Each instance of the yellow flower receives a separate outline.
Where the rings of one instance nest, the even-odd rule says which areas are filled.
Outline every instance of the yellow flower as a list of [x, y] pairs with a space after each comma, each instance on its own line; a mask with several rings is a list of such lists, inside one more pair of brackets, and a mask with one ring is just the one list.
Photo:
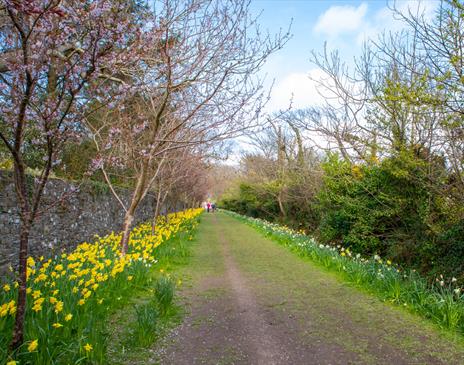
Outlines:
[[88, 342], [84, 347], [84, 349], [88, 352], [92, 351], [93, 349], [92, 344], [91, 346]]
[[31, 341], [29, 345], [28, 346], [28, 351], [31, 352], [35, 351], [38, 347], [38, 339], [34, 339], [36, 340]]
[[15, 302], [16, 301], [12, 300], [8, 303], [8, 307], [10, 315], [14, 315], [16, 312], [16, 307]]
[[127, 281], [131, 281], [133, 278], [132, 274], [131, 276], [130, 274], [127, 279], [129, 280]]
[[345, 256], [346, 255], [344, 251], [343, 253], [342, 251], [341, 256]]
[[81, 299], [78, 301], [78, 305], [81, 306], [85, 304], [85, 300], [83, 299]]
[[42, 305], [39, 304], [38, 306], [37, 304], [33, 306], [32, 309], [33, 311], [38, 312], [42, 310]]
[[62, 301], [58, 301], [55, 306], [55, 313], [58, 313], [62, 311], [63, 309], [63, 303]]
[[5, 284], [3, 287], [4, 291], [6, 292], [10, 291], [11, 288], [9, 284]]
[[9, 310], [8, 311], [8, 306], [5, 304], [3, 304], [0, 308], [0, 317], [3, 317], [7, 315]]
[[393, 263], [389, 260], [387, 260], [387, 265], [391, 265]]
[[45, 281], [47, 279], [47, 275], [43, 273], [40, 273], [34, 281], [34, 283], [37, 283], [41, 281]]
[[35, 266], [35, 262], [33, 258], [30, 256], [27, 258], [27, 265], [30, 266]]
[[103, 303], [103, 299], [99, 299], [98, 302], [98, 304], [102, 304]]
[[26, 290], [26, 293], [29, 294], [33, 291], [32, 290], [29, 286]]
[[65, 316], [65, 321], [70, 321], [73, 317], [74, 316], [70, 313]]
[[49, 300], [51, 304], [55, 304], [57, 301], [58, 300], [54, 297], [50, 297]]
[[41, 291], [39, 290], [35, 290], [32, 295], [33, 298], [35, 299], [41, 296]]
[[57, 322], [52, 325], [54, 328], [59, 328], [64, 326], [60, 323], [58, 322]]
[[12, 360], [6, 363], [8, 364], [5, 365], [17, 365], [18, 363], [14, 360]]

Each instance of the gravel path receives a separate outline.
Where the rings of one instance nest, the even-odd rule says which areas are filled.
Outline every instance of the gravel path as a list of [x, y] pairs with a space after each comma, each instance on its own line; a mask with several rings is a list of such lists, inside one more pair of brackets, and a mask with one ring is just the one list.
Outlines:
[[462, 339], [453, 339], [414, 316], [384, 303], [341, 282], [333, 274], [328, 273], [263, 237], [251, 228], [223, 214], [205, 214], [198, 235], [198, 243], [194, 246], [191, 263], [181, 271], [185, 284], [178, 299], [188, 310], [183, 323], [160, 342], [155, 350], [157, 360], [153, 363], [171, 364], [346, 364], [464, 364], [464, 347]]

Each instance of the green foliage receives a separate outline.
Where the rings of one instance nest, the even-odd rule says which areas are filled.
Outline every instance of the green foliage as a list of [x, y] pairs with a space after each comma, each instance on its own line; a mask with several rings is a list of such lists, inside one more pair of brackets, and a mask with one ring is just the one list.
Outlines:
[[253, 217], [277, 219], [276, 218], [279, 214], [279, 209], [276, 201], [274, 192], [276, 188], [272, 183], [256, 183], [254, 184], [243, 182], [239, 185], [239, 191], [238, 196], [225, 198], [218, 203], [220, 207]]
[[[312, 229], [317, 225], [318, 215], [313, 204], [309, 204], [298, 199], [286, 198], [284, 203], [287, 215], [282, 217], [276, 197], [281, 186], [278, 185], [277, 181], [254, 183], [241, 182], [238, 193], [234, 196], [228, 196], [224, 198], [219, 202], [219, 206], [225, 209], [256, 218], [260, 218], [280, 222], [299, 229]], [[303, 189], [307, 189], [304, 184], [300, 184], [295, 180], [291, 180], [285, 187], [289, 196], [300, 196], [299, 190]]]
[[62, 163], [57, 167], [56, 172], [58, 176], [73, 180], [80, 180], [84, 178], [86, 173], [89, 169], [92, 160], [97, 154], [96, 148], [94, 142], [90, 139], [85, 139], [77, 143], [75, 142], [68, 142], [63, 149], [61, 159]]
[[136, 318], [135, 327], [130, 341], [138, 346], [147, 346], [153, 343], [155, 337], [159, 319], [160, 314], [158, 310], [156, 301], [152, 301], [136, 306], [135, 310], [136, 314]]
[[158, 307], [161, 314], [165, 315], [168, 311], [172, 303], [174, 296], [175, 285], [169, 277], [163, 276], [156, 281], [155, 287], [155, 296]]
[[[330, 155], [322, 165], [325, 173], [323, 186], [318, 195], [318, 207], [322, 218], [317, 234], [322, 243], [337, 243], [367, 255], [378, 254], [388, 257], [399, 263], [428, 272], [435, 273], [446, 268], [443, 255], [451, 260], [455, 253], [461, 253], [464, 245], [458, 237], [463, 228], [461, 222], [448, 229], [449, 221], [449, 204], [443, 199], [439, 186], [446, 181], [447, 175], [445, 166], [441, 159], [436, 157], [429, 161], [411, 151], [403, 151], [385, 159], [381, 163], [356, 165], [340, 160], [337, 155]], [[455, 260], [452, 271], [456, 276], [458, 267], [463, 266]]]

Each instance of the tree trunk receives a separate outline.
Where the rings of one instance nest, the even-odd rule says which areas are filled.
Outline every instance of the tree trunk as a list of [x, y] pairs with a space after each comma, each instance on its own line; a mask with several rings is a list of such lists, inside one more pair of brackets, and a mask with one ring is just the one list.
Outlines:
[[26, 311], [26, 301], [27, 297], [26, 293], [27, 285], [27, 268], [28, 246], [28, 242], [31, 225], [28, 221], [21, 223], [20, 240], [19, 267], [19, 277], [18, 279], [19, 283], [16, 314], [12, 340], [10, 349], [15, 350], [21, 346], [23, 342], [25, 317]]
[[154, 216], [152, 223], [152, 236], [155, 232], [156, 226], [160, 208], [161, 193], [161, 189], [160, 188], [157, 195], [157, 199], [156, 206]]
[[286, 217], [286, 212], [283, 203], [283, 193], [282, 188], [279, 192], [278, 196], [277, 198], [280, 211], [281, 215], [282, 222], [283, 221], [284, 221]]
[[27, 183], [26, 178], [24, 164], [19, 157], [15, 162], [15, 170], [14, 177], [16, 194], [18, 199], [21, 213], [21, 221], [19, 243], [19, 276], [18, 280], [19, 284], [18, 290], [17, 307], [13, 332], [12, 341], [10, 346], [13, 351], [17, 349], [23, 344], [24, 330], [24, 326], [26, 310], [26, 303], [27, 297], [26, 293], [27, 285], [27, 269], [28, 247], [28, 241], [33, 220], [33, 216], [28, 199]]
[[121, 255], [123, 256], [127, 253], [128, 249], [128, 244], [130, 237], [131, 228], [134, 217], [134, 213], [131, 209], [126, 212], [123, 227], [123, 235], [121, 241]]
[[131, 229], [137, 207], [145, 195], [146, 191], [147, 173], [147, 162], [145, 161], [142, 167], [141, 173], [138, 179], [136, 187], [132, 196], [131, 203], [125, 215], [123, 227], [123, 234], [120, 245], [121, 245], [121, 255], [124, 256], [127, 252]]

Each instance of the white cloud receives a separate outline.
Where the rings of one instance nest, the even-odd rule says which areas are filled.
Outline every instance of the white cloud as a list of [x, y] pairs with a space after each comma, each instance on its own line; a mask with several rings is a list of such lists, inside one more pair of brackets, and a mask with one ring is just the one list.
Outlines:
[[435, 16], [436, 10], [439, 5], [439, 1], [427, 0], [406, 0], [404, 1], [390, 1], [388, 6], [383, 7], [376, 11], [368, 13], [368, 5], [364, 2], [357, 6], [348, 5], [338, 6], [332, 6], [319, 16], [316, 24], [313, 29], [317, 33], [321, 34], [333, 40], [340, 38], [346, 41], [347, 37], [353, 37], [357, 45], [368, 39], [375, 39], [384, 31], [398, 31], [406, 27], [406, 24], [395, 15], [391, 8], [394, 7], [407, 18], [409, 13], [419, 16], [423, 16], [426, 21], [431, 19]]
[[[359, 45], [364, 41], [370, 39], [376, 39], [383, 31], [392, 32], [400, 31], [406, 27], [405, 22], [399, 19], [398, 15], [393, 13], [393, 11], [387, 6], [380, 9], [367, 20], [364, 23], [360, 28], [359, 32], [356, 37], [357, 44]], [[419, 0], [409, 0], [396, 3], [397, 10], [407, 18], [409, 13], [419, 16], [423, 16], [426, 21], [431, 20], [435, 15], [439, 2], [435, 1]]]
[[294, 109], [302, 108], [323, 103], [324, 99], [319, 95], [317, 87], [317, 82], [312, 80], [313, 79], [319, 80], [324, 78], [324, 74], [322, 70], [315, 67], [308, 72], [300, 72], [290, 73], [274, 85], [272, 92], [271, 98], [267, 107], [268, 111], [286, 110], [291, 104]]
[[367, 12], [368, 7], [366, 3], [362, 3], [358, 7], [346, 5], [342, 6], [331, 6], [327, 11], [320, 15], [314, 28], [317, 33], [321, 33], [331, 37], [335, 37], [345, 32], [352, 32], [357, 30], [364, 25], [364, 18]]
[[440, 4], [440, 1], [422, 0], [407, 0], [399, 3], [397, 7], [400, 12], [407, 16], [409, 12], [414, 15], [421, 15], [427, 20], [432, 19], [435, 15], [436, 11]]

